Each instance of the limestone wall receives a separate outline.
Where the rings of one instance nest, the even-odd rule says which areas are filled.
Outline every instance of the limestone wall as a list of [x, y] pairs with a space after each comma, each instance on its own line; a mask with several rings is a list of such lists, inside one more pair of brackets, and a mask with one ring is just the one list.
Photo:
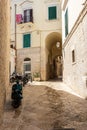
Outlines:
[[68, 8], [68, 32], [70, 33], [71, 30], [74, 25], [74, 24], [78, 17], [80, 13], [84, 6], [84, 2], [87, 0], [81, 0], [77, 1], [73, 0], [62, 0], [62, 27], [63, 29], [62, 34], [62, 38], [63, 42], [64, 42], [66, 38], [65, 35], [65, 13]]
[[17, 52], [17, 72], [21, 74], [23, 74], [23, 63], [25, 58], [30, 58], [31, 60], [31, 73], [33, 74], [35, 72], [40, 72], [40, 48], [38, 47], [36, 48], [29, 48], [25, 49], [27, 48], [23, 49], [19, 49]]
[[6, 95], [6, 88], [8, 87], [9, 79], [8, 81], [9, 74], [8, 76], [9, 72], [9, 40], [10, 42], [9, 33], [9, 29], [10, 31], [9, 26], [10, 28], [9, 23], [9, 16], [10, 18], [9, 9], [10, 9], [9, 4], [10, 6], [9, 0], [0, 0], [0, 124], [2, 121], [4, 104]]
[[[50, 39], [48, 44], [50, 44], [50, 45], [52, 49], [52, 44], [54, 41], [55, 45], [57, 41], [62, 41], [60, 40], [61, 28], [61, 13], [60, 0], [48, 1], [40, 0], [42, 1], [36, 0], [34, 1], [24, 1], [26, 2], [20, 1], [16, 1], [17, 7], [16, 9], [17, 13], [17, 14], [21, 14], [23, 15], [24, 10], [27, 9], [33, 9], [33, 22], [34, 23], [30, 22], [25, 23], [17, 24], [17, 34], [16, 32], [17, 39], [16, 43], [17, 51], [17, 71], [21, 73], [22, 72], [23, 74], [23, 61], [25, 57], [27, 57], [31, 58], [32, 67], [31, 69], [32, 72], [38, 70], [41, 72], [41, 80], [47, 80], [47, 74], [48, 76], [50, 75], [46, 73], [49, 71], [45, 71], [49, 68], [47, 68], [48, 56], [46, 52], [46, 39], [50, 33], [54, 33], [53, 35], [51, 35], [49, 39]], [[25, 34], [27, 33], [31, 34], [31, 47], [23, 50], [23, 35]], [[49, 20], [48, 13], [49, 7], [51, 7], [52, 6], [56, 6], [57, 8], [57, 13], [56, 11], [57, 17], [56, 19]], [[13, 16], [14, 12], [14, 2], [12, 2], [12, 19], [14, 20]], [[55, 35], [55, 33], [55, 32], [60, 33], [59, 36]], [[14, 30], [13, 25], [11, 29]], [[37, 48], [40, 48], [40, 50], [39, 52]], [[10, 33], [13, 34], [13, 31]], [[35, 52], [36, 49], [36, 54]], [[14, 23], [13, 24], [14, 26]]]
[[[65, 82], [79, 94], [84, 97], [87, 97], [87, 77], [86, 79], [87, 75], [87, 8], [87, 4], [81, 13], [75, 25], [70, 33], [66, 39], [66, 40], [63, 46], [63, 55], [64, 63], [63, 78], [64, 82]], [[75, 62], [72, 62], [72, 53], [73, 49], [75, 52]]]

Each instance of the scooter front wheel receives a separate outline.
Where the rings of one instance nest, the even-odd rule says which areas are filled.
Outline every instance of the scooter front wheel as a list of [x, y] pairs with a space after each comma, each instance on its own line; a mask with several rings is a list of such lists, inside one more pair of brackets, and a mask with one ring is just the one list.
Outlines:
[[12, 105], [14, 108], [18, 108], [20, 106], [21, 102], [22, 101], [18, 101], [14, 100], [12, 101]]

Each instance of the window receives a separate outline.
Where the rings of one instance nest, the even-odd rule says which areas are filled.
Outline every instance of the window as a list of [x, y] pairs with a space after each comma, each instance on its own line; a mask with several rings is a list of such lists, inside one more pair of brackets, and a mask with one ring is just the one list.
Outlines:
[[65, 38], [67, 36], [68, 32], [68, 8], [65, 13]]
[[51, 6], [53, 7], [48, 7], [48, 19], [50, 20], [57, 19], [57, 7], [55, 6]]
[[72, 50], [72, 61], [74, 64], [75, 60], [75, 50]]
[[24, 34], [23, 37], [23, 48], [26, 48], [31, 46], [31, 34]]
[[28, 74], [31, 73], [31, 59], [29, 58], [25, 58], [24, 61], [23, 66], [24, 74]]
[[27, 9], [29, 10], [24, 10], [24, 23], [29, 22], [33, 22], [33, 10], [31, 9]]
[[31, 65], [28, 63], [24, 63], [24, 71], [30, 71], [31, 69]]

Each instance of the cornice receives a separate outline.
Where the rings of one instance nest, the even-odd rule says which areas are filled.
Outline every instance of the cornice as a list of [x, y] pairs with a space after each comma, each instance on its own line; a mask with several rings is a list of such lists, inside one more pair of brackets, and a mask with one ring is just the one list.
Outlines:
[[33, 0], [26, 0], [19, 5], [21, 6], [27, 2], [29, 3], [33, 3]]

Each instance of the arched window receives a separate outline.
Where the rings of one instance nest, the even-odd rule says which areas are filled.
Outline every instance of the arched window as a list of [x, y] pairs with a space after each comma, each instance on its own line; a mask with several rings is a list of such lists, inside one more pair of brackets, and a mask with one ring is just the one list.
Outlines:
[[29, 58], [25, 58], [24, 61], [30, 61], [32, 59]]
[[23, 66], [24, 74], [31, 74], [31, 59], [29, 58], [25, 58], [23, 64]]

